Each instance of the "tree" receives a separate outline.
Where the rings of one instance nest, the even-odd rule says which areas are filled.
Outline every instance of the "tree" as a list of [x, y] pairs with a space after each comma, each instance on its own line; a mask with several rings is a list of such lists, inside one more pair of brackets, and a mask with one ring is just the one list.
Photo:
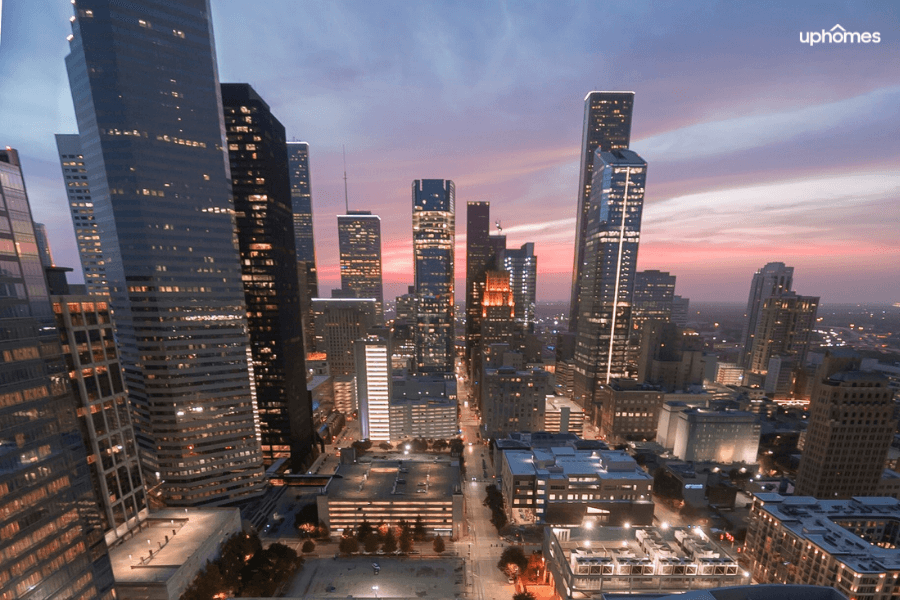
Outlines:
[[317, 537], [319, 540], [323, 540], [327, 541], [330, 537], [330, 531], [328, 527], [323, 520], [320, 520], [317, 532]]
[[212, 600], [218, 594], [226, 591], [223, 578], [216, 563], [207, 563], [206, 568], [200, 572], [194, 580], [182, 595], [182, 600]]
[[312, 540], [306, 540], [302, 546], [301, 551], [306, 554], [313, 552], [316, 546]]
[[359, 544], [358, 540], [354, 537], [342, 537], [339, 543], [339, 551], [343, 554], [347, 555], [355, 553], [359, 551]]
[[399, 547], [402, 553], [408, 553], [412, 550], [413, 546], [413, 539], [411, 531], [408, 529], [402, 530], [399, 539]]
[[426, 440], [422, 438], [416, 438], [412, 440], [411, 439], [410, 444], [412, 451], [417, 452], [426, 452], [428, 448], [428, 444]]
[[383, 441], [379, 443], [379, 447], [383, 450], [389, 450], [393, 449], [393, 445], [387, 441]]
[[524, 573], [528, 565], [528, 560], [525, 556], [523, 550], [517, 546], [508, 546], [503, 551], [497, 565], [498, 569], [510, 576], [516, 573]]
[[458, 438], [454, 438], [449, 441], [449, 447], [452, 455], [457, 456], [462, 455], [464, 448], [464, 443], [462, 439]]
[[512, 599], [515, 600], [535, 600], [534, 594], [524, 589], [523, 591], [513, 594]]
[[396, 551], [398, 547], [397, 540], [392, 529], [390, 527], [384, 537], [382, 548], [383, 551], [388, 554], [392, 553]]
[[421, 515], [417, 515], [414, 526], [413, 531], [413, 536], [416, 541], [423, 541], [427, 538], [427, 534]]
[[236, 533], [223, 544], [221, 554], [217, 563], [226, 589], [236, 591], [240, 589], [241, 583], [241, 573], [247, 563], [261, 548], [259, 537], [255, 534]]
[[450, 445], [447, 440], [440, 439], [434, 441], [432, 445], [432, 449], [439, 452], [447, 449]]
[[379, 542], [378, 536], [374, 532], [370, 532], [363, 541], [365, 551], [369, 553], [373, 553], [378, 550]]
[[435, 535], [433, 542], [433, 549], [437, 554], [441, 554], [445, 549], [445, 543], [440, 535]]
[[366, 520], [364, 519], [362, 523], [358, 527], [356, 534], [357, 539], [361, 542], [364, 542], [365, 540], [374, 530], [373, 526]]

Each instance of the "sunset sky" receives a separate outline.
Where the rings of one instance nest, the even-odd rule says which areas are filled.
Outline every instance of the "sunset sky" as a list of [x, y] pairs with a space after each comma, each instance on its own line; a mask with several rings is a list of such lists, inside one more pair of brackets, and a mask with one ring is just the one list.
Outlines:
[[[249, 82], [267, 102], [293, 138], [310, 142], [315, 234], [322, 296], [339, 286], [336, 215], [344, 210], [341, 147], [346, 145], [351, 209], [367, 209], [382, 217], [385, 299], [403, 293], [412, 282], [411, 181], [421, 178], [453, 179], [457, 185], [457, 297], [464, 293], [466, 201], [488, 200], [512, 247], [534, 241], [539, 266], [538, 301], [569, 300], [584, 96], [591, 90], [634, 90], [632, 146], [649, 164], [638, 268], [668, 270], [677, 276], [677, 293], [698, 301], [746, 301], [752, 273], [768, 261], [781, 261], [795, 267], [794, 289], [829, 302], [900, 302], [900, 24], [897, 1], [788, 3], [485, 2], [265, 1], [211, 0], [221, 82]], [[19, 149], [35, 219], [47, 223], [56, 264], [79, 267], [53, 135], [76, 130], [64, 61], [72, 7], [68, 0], [13, 0], [4, 2], [0, 48], [0, 143]], [[799, 33], [832, 29], [838, 23], [848, 31], [881, 32], [880, 44], [801, 44]]]

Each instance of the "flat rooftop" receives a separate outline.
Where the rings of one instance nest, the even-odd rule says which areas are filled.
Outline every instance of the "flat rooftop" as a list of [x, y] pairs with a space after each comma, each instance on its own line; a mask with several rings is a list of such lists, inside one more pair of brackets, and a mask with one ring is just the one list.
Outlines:
[[512, 475], [545, 475], [551, 478], [566, 478], [574, 476], [594, 476], [598, 479], [617, 479], [652, 480], [652, 476], [639, 467], [635, 461], [626, 452], [610, 450], [580, 450], [567, 446], [548, 448], [538, 448], [531, 450], [509, 450], [504, 452], [504, 459], [508, 462]]
[[233, 525], [240, 529], [240, 511], [236, 508], [207, 508], [203, 509], [165, 509], [152, 513], [144, 523], [144, 528], [131, 538], [108, 550], [116, 582], [128, 584], [153, 583], [162, 584], [171, 579], [188, 559], [196, 553], [211, 536]]
[[885, 548], [877, 546], [858, 536], [838, 523], [842, 521], [860, 522], [883, 521], [900, 522], [900, 500], [888, 497], [858, 497], [840, 500], [821, 500], [807, 496], [783, 496], [773, 493], [756, 494], [760, 509], [778, 520], [797, 537], [808, 541], [833, 556], [836, 560], [859, 573], [878, 573], [888, 570], [900, 570], [900, 548]]
[[330, 499], [343, 500], [383, 500], [428, 501], [449, 499], [454, 493], [460, 493], [460, 476], [458, 460], [441, 457], [436, 460], [405, 459], [376, 459], [369, 463], [345, 464], [340, 465], [327, 489], [327, 494]]
[[559, 412], [564, 408], [568, 408], [572, 414], [584, 414], [584, 409], [566, 396], [546, 395], [546, 412]]

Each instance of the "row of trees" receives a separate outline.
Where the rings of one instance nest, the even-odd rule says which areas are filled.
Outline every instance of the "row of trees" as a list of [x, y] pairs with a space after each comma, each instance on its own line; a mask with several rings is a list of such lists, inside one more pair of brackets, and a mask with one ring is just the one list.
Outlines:
[[292, 548], [276, 542], [264, 550], [257, 534], [237, 533], [224, 543], [219, 558], [213, 562], [209, 562], [185, 591], [180, 600], [212, 600], [216, 597], [270, 597], [303, 566], [303, 559]]
[[490, 484], [485, 489], [487, 494], [483, 504], [491, 510], [491, 523], [496, 527], [498, 531], [507, 524], [508, 520], [504, 508], [504, 502], [502, 494], [495, 484]]
[[[409, 553], [413, 550], [414, 542], [421, 542], [426, 540], [428, 536], [421, 516], [417, 516], [416, 521], [412, 524], [404, 520], [400, 521], [396, 527], [383, 523], [374, 525], [364, 520], [355, 530], [351, 529], [345, 530], [339, 544], [339, 551], [346, 555], [359, 552], [361, 543], [365, 552], [374, 553], [380, 550], [387, 554], [396, 552]], [[444, 552], [445, 544], [441, 536], [434, 536], [433, 541], [433, 549], [438, 553]]]
[[[442, 452], [449, 449], [451, 453], [457, 455], [461, 454], [464, 447], [463, 441], [457, 437], [449, 440], [443, 439], [433, 439], [415, 438], [404, 442], [400, 442], [394, 445], [386, 441], [379, 442], [378, 447], [383, 450], [404, 449], [408, 444], [410, 451], [422, 453], [431, 450], [437, 452]], [[352, 445], [360, 444], [357, 450], [368, 450], [371, 446], [371, 442], [356, 442]]]

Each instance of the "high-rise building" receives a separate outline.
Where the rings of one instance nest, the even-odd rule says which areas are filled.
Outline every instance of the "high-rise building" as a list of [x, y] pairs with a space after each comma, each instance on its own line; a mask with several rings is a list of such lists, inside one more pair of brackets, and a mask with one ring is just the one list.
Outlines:
[[469, 201], [467, 205], [466, 248], [466, 353], [465, 357], [470, 369], [477, 359], [473, 357], [474, 349], [478, 346], [480, 339], [481, 302], [485, 280], [485, 272], [489, 267], [491, 249], [489, 241], [490, 231], [490, 203], [485, 201]]
[[392, 380], [390, 340], [377, 335], [370, 335], [355, 341], [357, 394], [359, 409], [359, 415], [362, 439], [368, 439], [372, 441], [387, 441], [391, 440], [390, 429], [390, 405]]
[[769, 298], [791, 290], [793, 273], [793, 267], [786, 267], [784, 263], [777, 262], [767, 264], [756, 272], [752, 279], [746, 313], [746, 319], [741, 342], [742, 350], [738, 363], [745, 367], [749, 367], [751, 362], [754, 340], [756, 336], [759, 318], [765, 302]]
[[665, 392], [686, 391], [693, 387], [703, 387], [703, 341], [696, 332], [685, 330], [670, 322], [654, 319], [645, 321], [641, 332], [640, 353], [638, 364], [637, 380], [642, 383], [648, 383], [659, 386]]
[[104, 538], [104, 522], [93, 486], [72, 395], [34, 233], [32, 218], [17, 152], [8, 148], [0, 152], [0, 286], [4, 290], [0, 313], [0, 396], [0, 444], [3, 460], [0, 470], [0, 537], [0, 598], [51, 598], [64, 599], [97, 598], [108, 600], [114, 598], [112, 569]]
[[88, 462], [92, 480], [101, 506], [101, 518], [107, 544], [111, 546], [136, 532], [149, 514], [149, 504], [139, 464], [139, 458], [118, 353], [116, 349], [108, 303], [103, 296], [85, 296], [65, 294], [51, 297], [72, 387], [78, 402], [77, 412], [85, 445], [91, 457]]
[[814, 384], [809, 407], [809, 423], [796, 483], [796, 493], [826, 499], [878, 495], [878, 486], [893, 437], [896, 421], [894, 414], [893, 391], [884, 375], [858, 371], [859, 363], [859, 359], [832, 373], [827, 359], [820, 369]]
[[638, 336], [644, 322], [651, 318], [666, 321], [671, 319], [676, 277], [667, 272], [662, 272], [658, 270], [647, 270], [635, 272], [634, 292], [632, 314], [632, 329]]
[[484, 438], [504, 436], [509, 433], [519, 431], [542, 431], [544, 426], [546, 396], [552, 393], [552, 388], [549, 382], [549, 374], [541, 369], [519, 370], [513, 367], [502, 366], [498, 368], [486, 368], [483, 372], [483, 384], [481, 388], [481, 407], [483, 415], [482, 434]]
[[503, 268], [509, 272], [511, 287], [515, 304], [515, 318], [524, 332], [529, 333], [534, 333], [536, 297], [537, 258], [534, 253], [534, 243], [524, 243], [519, 249], [505, 249]]
[[[451, 180], [425, 179], [414, 181], [412, 185], [413, 210], [412, 215], [415, 286], [417, 294], [422, 298], [420, 304], [420, 315], [427, 315], [426, 326], [419, 329], [428, 330], [428, 335], [417, 341], [417, 345], [428, 344], [432, 345], [422, 354], [428, 357], [418, 365], [420, 373], [452, 372], [454, 368], [455, 336], [454, 330], [455, 246], [455, 186]], [[427, 295], [433, 300], [424, 300]]]
[[381, 219], [376, 215], [372, 215], [370, 211], [356, 211], [337, 216], [338, 222], [341, 283], [343, 291], [350, 291], [358, 298], [373, 298], [376, 302], [376, 311], [378, 322], [383, 323], [383, 295], [381, 241]]
[[74, 232], [86, 288], [88, 294], [109, 295], [98, 229], [94, 214], [93, 205], [79, 134], [56, 134], [56, 142], [74, 228]]
[[208, 1], [204, 0], [150, 0], [138, 4], [96, 0], [78, 0], [69, 53], [66, 60], [88, 182], [103, 253], [119, 347], [146, 478], [158, 484], [169, 506], [222, 505], [263, 493], [264, 476], [256, 402], [253, 392], [244, 294], [225, 141], [222, 109]]
[[[805, 363], [815, 323], [819, 297], [799, 296], [793, 292], [783, 292], [764, 300], [758, 315], [748, 370], [749, 376], [759, 379], [770, 379], [766, 385], [772, 393], [780, 397], [789, 396], [793, 390], [793, 376]], [[780, 375], [774, 383], [770, 374], [770, 363], [774, 358]]]
[[605, 152], [629, 148], [634, 92], [626, 92], [592, 91], [585, 97], [582, 145], [578, 194], [576, 209], [576, 230], [574, 260], [569, 326], [570, 331], [574, 332], [580, 312], [582, 273], [586, 265], [585, 251], [587, 243], [590, 199], [595, 157], [598, 149]]
[[513, 337], [516, 332], [515, 307], [514, 297], [510, 285], [510, 278], [507, 271], [499, 270], [490, 270], [485, 272], [485, 281], [482, 302], [482, 310], [480, 326], [481, 330], [480, 347], [503, 343], [512, 345]]
[[243, 283], [260, 421], [262, 451], [265, 465], [282, 458], [289, 458], [297, 470], [312, 463], [314, 440], [311, 400], [307, 388], [300, 299], [307, 291], [299, 288], [284, 126], [272, 114], [267, 104], [250, 85], [237, 83], [221, 85], [235, 212], [236, 229], [241, 257]]
[[391, 336], [394, 356], [409, 358], [413, 364], [416, 360], [416, 337], [418, 318], [418, 298], [414, 291], [414, 287], [410, 286], [408, 293], [397, 297], [395, 303], [395, 317], [391, 324]]
[[336, 377], [356, 374], [356, 369], [354, 345], [355, 341], [366, 336], [377, 324], [375, 301], [371, 299], [340, 298], [316, 299], [312, 301], [315, 317], [316, 343], [316, 351], [326, 353], [330, 374]]
[[593, 162], [594, 174], [588, 213], [580, 294], [580, 311], [577, 318], [574, 381], [574, 399], [587, 409], [596, 386], [626, 375], [633, 291], [646, 177], [647, 163], [631, 150], [615, 150], [609, 153], [599, 149]]
[[690, 302], [689, 298], [675, 295], [672, 301], [672, 309], [671, 318], [672, 322], [682, 328], [687, 327]]
[[46, 227], [43, 223], [34, 222], [34, 228], [41, 264], [44, 267], [49, 267], [54, 266], [53, 259]]
[[307, 293], [301, 293], [300, 303], [304, 337], [304, 343], [307, 352], [312, 351], [313, 346], [314, 326], [311, 299], [319, 296], [318, 287], [316, 259], [313, 230], [311, 184], [309, 161], [309, 143], [288, 141], [287, 143], [293, 217], [293, 225], [298, 267], [298, 277], [301, 288]]

